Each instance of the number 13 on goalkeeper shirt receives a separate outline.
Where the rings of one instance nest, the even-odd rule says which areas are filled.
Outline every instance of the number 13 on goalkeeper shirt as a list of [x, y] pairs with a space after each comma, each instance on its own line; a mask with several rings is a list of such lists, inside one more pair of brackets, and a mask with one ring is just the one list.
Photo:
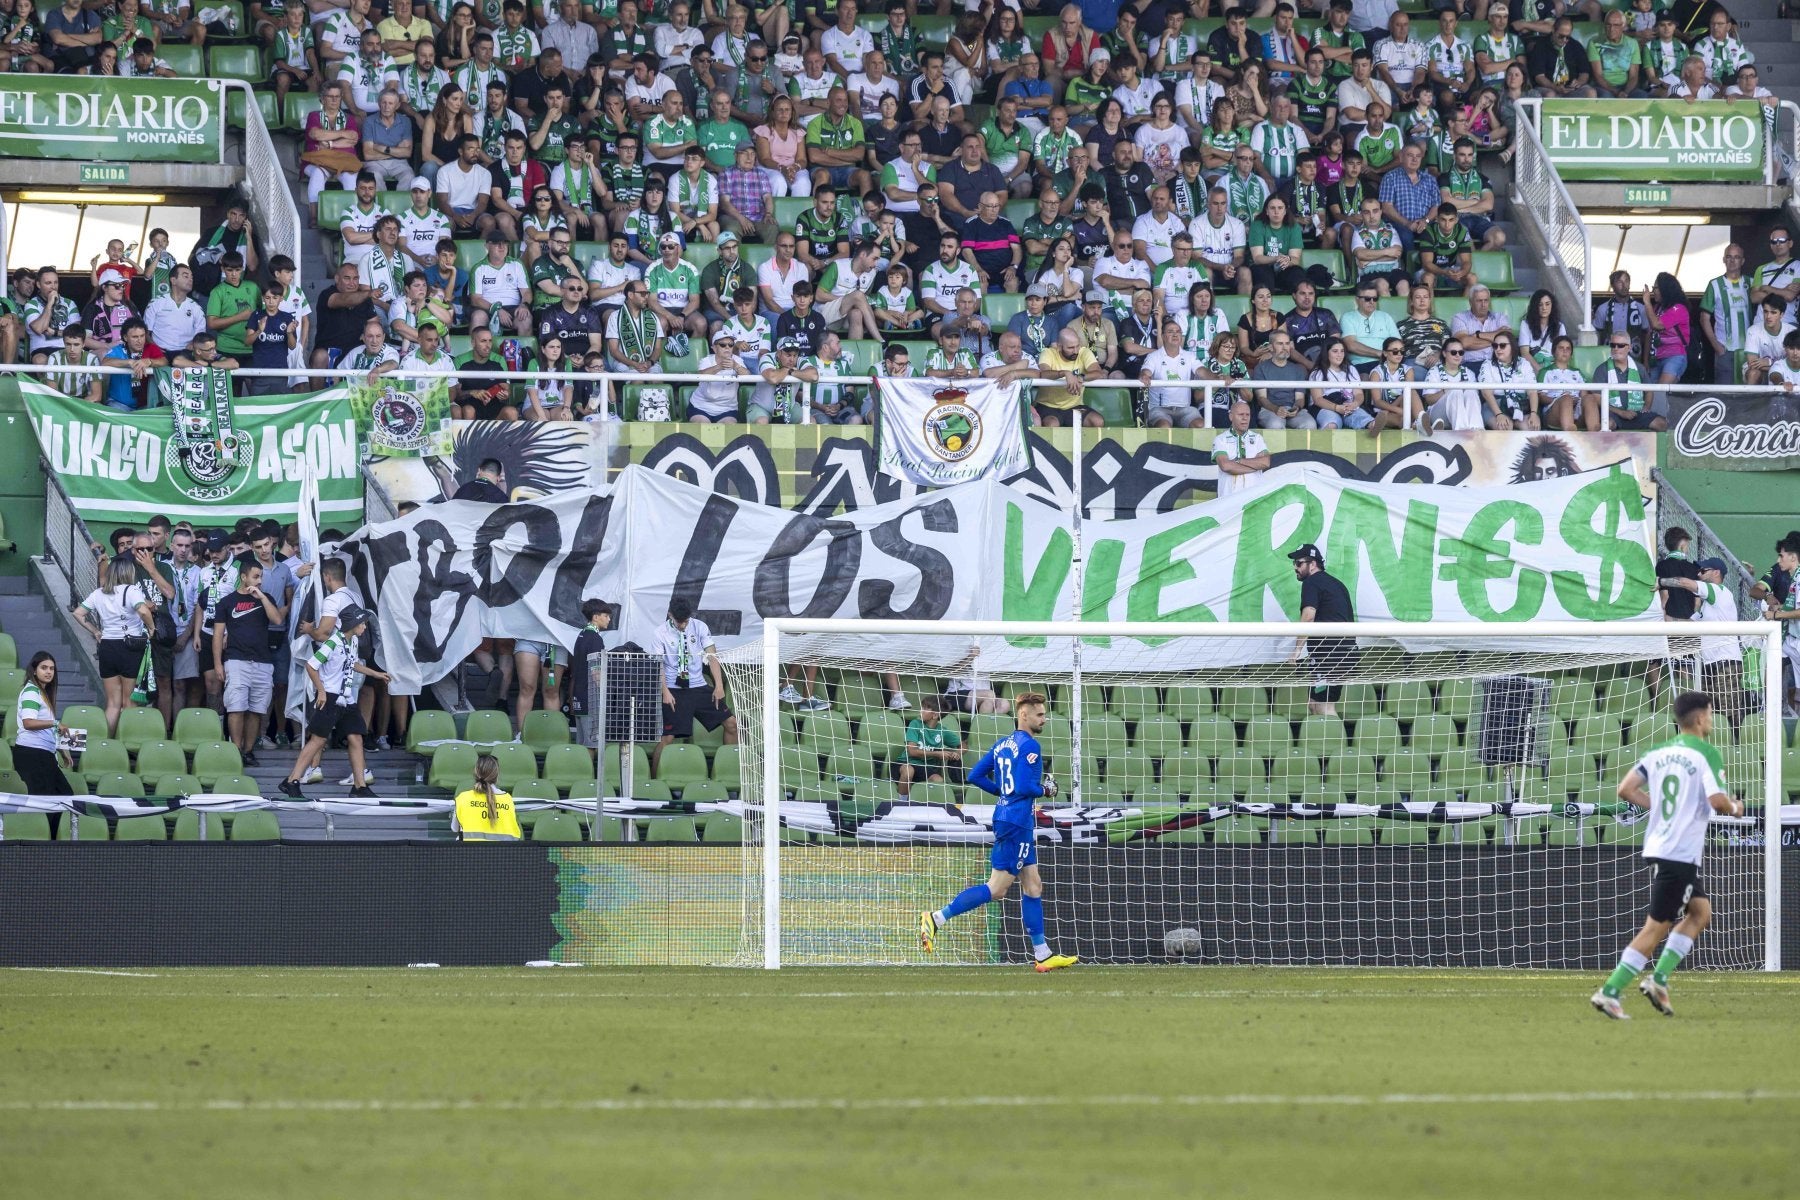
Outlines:
[[1044, 695], [1024, 692], [1014, 697], [1017, 729], [996, 742], [970, 771], [969, 783], [998, 798], [993, 815], [994, 845], [990, 857], [990, 880], [964, 890], [942, 909], [918, 914], [920, 944], [927, 953], [934, 953], [938, 931], [959, 915], [1005, 897], [1016, 878], [1021, 884], [1021, 918], [1032, 944], [1036, 971], [1047, 972], [1076, 964], [1077, 956], [1053, 954], [1045, 938], [1042, 898], [1043, 886], [1037, 867], [1035, 844], [1035, 802], [1056, 793], [1055, 780], [1044, 773], [1043, 750], [1035, 738], [1045, 725], [1047, 705]]

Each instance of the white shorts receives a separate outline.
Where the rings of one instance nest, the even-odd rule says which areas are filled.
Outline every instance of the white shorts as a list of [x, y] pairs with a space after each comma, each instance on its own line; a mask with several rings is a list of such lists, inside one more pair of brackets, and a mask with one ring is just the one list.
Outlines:
[[273, 687], [273, 664], [228, 659], [224, 664], [225, 672], [223, 699], [226, 713], [249, 712], [267, 715], [271, 704]]
[[815, 301], [815, 308], [828, 328], [836, 327], [847, 321], [849, 296], [841, 296], [822, 302]]

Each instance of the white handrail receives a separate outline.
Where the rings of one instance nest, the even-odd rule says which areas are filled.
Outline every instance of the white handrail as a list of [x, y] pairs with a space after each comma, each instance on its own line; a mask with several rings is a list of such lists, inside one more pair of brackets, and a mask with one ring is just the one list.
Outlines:
[[1577, 302], [1581, 316], [1580, 333], [1594, 334], [1590, 301], [1594, 291], [1593, 251], [1587, 226], [1539, 137], [1537, 124], [1542, 111], [1538, 99], [1522, 99], [1517, 102], [1524, 115], [1515, 122], [1513, 166], [1513, 202], [1527, 208], [1545, 243], [1542, 269], [1559, 279], [1570, 300]]

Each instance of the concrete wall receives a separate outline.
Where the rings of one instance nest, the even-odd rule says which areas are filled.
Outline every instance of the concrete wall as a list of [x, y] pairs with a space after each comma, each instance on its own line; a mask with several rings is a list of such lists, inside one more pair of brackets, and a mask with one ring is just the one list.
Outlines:
[[1664, 469], [1664, 476], [1741, 560], [1760, 573], [1772, 563], [1774, 542], [1790, 530], [1800, 528], [1800, 471], [1791, 470], [1755, 472]]

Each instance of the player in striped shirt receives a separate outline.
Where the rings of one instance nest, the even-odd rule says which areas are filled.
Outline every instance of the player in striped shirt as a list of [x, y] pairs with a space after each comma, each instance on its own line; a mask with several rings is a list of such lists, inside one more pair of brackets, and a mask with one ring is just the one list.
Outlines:
[[1643, 856], [1653, 867], [1648, 914], [1641, 930], [1626, 947], [1616, 968], [1590, 1000], [1595, 1009], [1612, 1019], [1629, 1019], [1620, 1001], [1620, 992], [1650, 966], [1649, 953], [1663, 946], [1651, 974], [1639, 981], [1639, 990], [1661, 1014], [1672, 1016], [1668, 985], [1670, 974], [1693, 949], [1696, 940], [1709, 923], [1713, 911], [1698, 874], [1711, 814], [1742, 817], [1746, 807], [1727, 793], [1722, 756], [1711, 743], [1713, 704], [1710, 694], [1690, 691], [1677, 696], [1673, 712], [1680, 732], [1674, 739], [1652, 750], [1630, 768], [1616, 787], [1618, 798], [1648, 813]]
[[[304, 800], [299, 780], [322, 759], [323, 752], [333, 736], [340, 733], [345, 739], [353, 780], [367, 780], [363, 741], [367, 729], [355, 698], [360, 675], [388, 682], [390, 676], [357, 660], [356, 639], [365, 632], [373, 614], [353, 604], [344, 607], [338, 615], [335, 628], [314, 646], [304, 665], [311, 688], [311, 700], [307, 710], [307, 739], [285, 780], [279, 785], [283, 795]], [[352, 787], [351, 797], [374, 797], [367, 785]]]

